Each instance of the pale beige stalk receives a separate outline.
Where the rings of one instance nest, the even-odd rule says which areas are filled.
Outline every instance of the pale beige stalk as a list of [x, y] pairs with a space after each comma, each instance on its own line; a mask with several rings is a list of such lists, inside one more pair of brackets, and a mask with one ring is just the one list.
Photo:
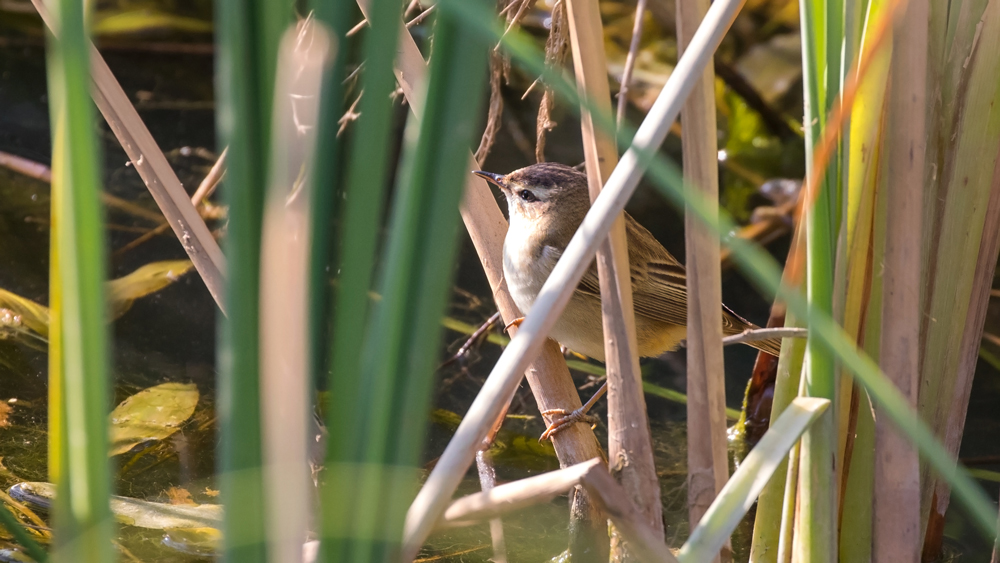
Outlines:
[[[654, 464], [652, 443], [638, 362], [638, 352], [624, 215], [620, 214], [613, 224], [609, 236], [597, 251], [597, 267], [600, 284], [608, 389], [608, 417], [610, 465], [632, 502], [640, 509], [646, 523], [662, 541], [663, 530], [659, 483]], [[578, 91], [600, 111], [611, 115], [611, 100], [603, 42], [603, 32], [597, 0], [567, 0], [571, 44]], [[588, 187], [592, 202], [599, 194], [605, 181], [619, 160], [614, 138], [597, 131], [591, 114], [583, 107], [581, 123]]]
[[269, 165], [268, 190], [263, 225], [260, 271], [260, 356], [261, 431], [266, 498], [267, 502], [268, 558], [272, 563], [290, 562], [300, 558], [311, 520], [313, 494], [308, 461], [312, 374], [309, 345], [309, 311], [310, 203], [313, 191], [312, 174], [322, 77], [333, 48], [326, 28], [308, 19], [286, 31], [280, 43], [272, 119], [272, 153]]
[[[884, 258], [882, 325], [880, 353], [881, 365], [887, 376], [899, 389], [914, 408], [917, 404], [918, 381], [919, 333], [921, 317], [921, 240], [912, 234], [921, 232], [926, 136], [925, 117], [928, 26], [928, 0], [911, 0], [897, 24], [894, 35], [889, 100], [888, 133], [887, 219]], [[880, 417], [876, 405], [874, 495], [873, 504], [873, 560], [877, 563], [920, 561], [920, 483], [917, 451], [886, 417]]]
[[[718, 313], [718, 305], [721, 301], [720, 241], [688, 209], [685, 218], [685, 232], [687, 283], [687, 365], [688, 499], [689, 525], [693, 530], [728, 480], [728, 464], [725, 407], [725, 388], [722, 343], [722, 320]], [[707, 201], [718, 201], [718, 155], [714, 81], [714, 72], [710, 66], [705, 69], [682, 110], [682, 142], [684, 178], [687, 190], [700, 190]], [[677, 33], [679, 50], [683, 52], [709, 7], [709, 0], [677, 0]], [[722, 560], [729, 560], [731, 549], [728, 543], [722, 550]]]

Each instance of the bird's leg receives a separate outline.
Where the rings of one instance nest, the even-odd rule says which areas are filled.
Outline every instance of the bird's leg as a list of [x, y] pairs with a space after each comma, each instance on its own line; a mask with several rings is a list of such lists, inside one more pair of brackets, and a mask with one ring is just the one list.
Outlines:
[[512, 321], [505, 325], [504, 331], [507, 332], [513, 327], [518, 327], [524, 322], [525, 318], [523, 317], [519, 317], [512, 320]]
[[582, 422], [590, 423], [595, 426], [599, 421], [598, 417], [586, 414], [606, 392], [607, 388], [606, 381], [595, 394], [581, 407], [571, 412], [561, 409], [553, 409], [542, 411], [542, 415], [547, 417], [558, 415], [561, 417], [552, 422], [541, 436], [539, 441], [543, 441], [550, 438], [554, 435], [563, 430], [573, 423]]

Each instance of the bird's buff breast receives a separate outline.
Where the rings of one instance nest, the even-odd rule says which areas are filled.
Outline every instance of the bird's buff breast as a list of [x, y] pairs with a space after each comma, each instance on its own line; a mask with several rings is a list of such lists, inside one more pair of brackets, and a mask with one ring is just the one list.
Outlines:
[[[531, 309], [541, 289], [558, 260], [557, 252], [549, 246], [535, 252], [519, 252], [510, 250], [519, 247], [518, 233], [514, 232], [509, 234], [504, 246], [504, 275], [512, 297], [522, 314], [527, 315]], [[549, 336], [571, 350], [602, 361], [604, 357], [604, 344], [602, 340], [602, 319], [599, 299], [589, 298], [575, 292], [570, 302], [553, 327]]]

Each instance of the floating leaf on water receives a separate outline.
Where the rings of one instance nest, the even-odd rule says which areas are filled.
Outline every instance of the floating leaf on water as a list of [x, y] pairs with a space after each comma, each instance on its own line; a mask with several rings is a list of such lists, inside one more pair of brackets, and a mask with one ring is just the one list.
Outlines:
[[[111, 496], [110, 507], [117, 521], [122, 524], [148, 529], [169, 530], [190, 528], [194, 529], [217, 528], [222, 523], [223, 507], [217, 504], [179, 505], [147, 501], [119, 496]], [[44, 482], [24, 482], [10, 487], [9, 494], [18, 501], [45, 508], [50, 507], [55, 496], [55, 485]]]
[[[186, 260], [156, 262], [144, 265], [126, 276], [107, 282], [110, 318], [115, 319], [127, 312], [135, 300], [160, 290], [173, 283], [192, 268], [192, 263]], [[49, 336], [50, 310], [45, 306], [6, 290], [0, 288], [0, 339], [9, 334], [27, 336], [39, 336], [45, 339]]]
[[15, 329], [25, 327], [44, 337], [48, 336], [49, 317], [49, 309], [31, 300], [0, 288], [0, 329], [6, 328]]
[[110, 455], [116, 455], [127, 452], [143, 442], [163, 440], [177, 431], [181, 425], [192, 416], [199, 398], [199, 393], [195, 384], [166, 383], [143, 390], [126, 399], [114, 409], [110, 415]]
[[218, 529], [210, 527], [202, 527], [200, 528], [186, 528], [168, 529], [163, 539], [164, 545], [183, 553], [201, 556], [210, 556], [220, 552], [222, 544], [222, 534]]
[[92, 28], [92, 32], [96, 35], [112, 35], [144, 33], [167, 30], [194, 33], [210, 33], [212, 29], [212, 22], [190, 17], [180, 16], [147, 8], [123, 11], [97, 18]]
[[126, 276], [107, 282], [109, 300], [112, 318], [117, 318], [127, 312], [135, 300], [160, 290], [173, 283], [192, 268], [192, 263], [188, 260], [156, 262], [144, 265]]

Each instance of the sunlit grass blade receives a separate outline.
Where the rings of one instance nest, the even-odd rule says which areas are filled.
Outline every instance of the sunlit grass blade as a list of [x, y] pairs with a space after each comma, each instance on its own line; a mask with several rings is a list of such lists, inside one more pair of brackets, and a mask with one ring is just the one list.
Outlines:
[[61, 410], [56, 415], [58, 495], [54, 510], [55, 536], [53, 555], [54, 561], [107, 563], [113, 560], [111, 541], [114, 528], [109, 506], [110, 480], [107, 450], [108, 345], [104, 286], [105, 248], [102, 211], [99, 200], [99, 154], [89, 93], [89, 55], [83, 3], [63, 0], [54, 12], [60, 27], [60, 38], [49, 37], [50, 116], [58, 157], [53, 175], [53, 222], [58, 224], [51, 242], [58, 260], [52, 284], [58, 306], [59, 350], [56, 367], [61, 369], [55, 406]]
[[220, 319], [218, 348], [220, 441], [217, 462], [221, 499], [227, 510], [223, 526], [224, 546], [223, 561], [255, 563], [265, 561], [265, 505], [262, 479], [259, 368], [259, 286], [262, 209], [266, 170], [270, 110], [277, 42], [289, 19], [291, 13], [275, 15], [269, 11], [274, 7], [288, 6], [277, 0], [259, 0], [249, 3], [232, 0], [219, 0], [215, 5], [217, 53], [218, 130], [222, 146], [229, 145], [228, 178], [224, 198], [229, 208], [226, 248], [229, 269], [226, 296], [227, 317]]
[[789, 451], [808, 428], [831, 405], [829, 400], [803, 397], [794, 399], [746, 457], [721, 491], [678, 554], [680, 562], [699, 562], [712, 560], [730, 536], [776, 470], [787, 458]]

